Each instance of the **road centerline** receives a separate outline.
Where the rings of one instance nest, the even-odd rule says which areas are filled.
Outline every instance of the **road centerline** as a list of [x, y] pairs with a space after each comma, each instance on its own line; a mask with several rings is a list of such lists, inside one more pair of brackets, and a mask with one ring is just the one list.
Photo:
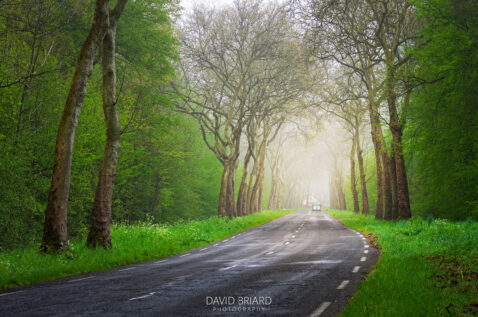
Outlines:
[[342, 281], [341, 284], [336, 288], [340, 290], [345, 288], [349, 283], [351, 281], [347, 280]]
[[324, 302], [309, 316], [312, 317], [317, 317], [321, 316], [326, 309], [330, 306], [331, 302]]

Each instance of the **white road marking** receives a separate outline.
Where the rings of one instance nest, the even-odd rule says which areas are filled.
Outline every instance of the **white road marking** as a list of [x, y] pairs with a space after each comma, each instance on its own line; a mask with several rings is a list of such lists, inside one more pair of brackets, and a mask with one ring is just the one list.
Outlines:
[[339, 289], [343, 289], [345, 288], [348, 283], [349, 285], [349, 280], [345, 280], [336, 288]]
[[222, 241], [225, 242], [229, 241], [229, 239], [225, 239], [225, 240]]
[[320, 260], [316, 261], [303, 261], [297, 262], [283, 263], [281, 264], [290, 265], [295, 265], [312, 264], [332, 264], [341, 263], [344, 261], [340, 260]]
[[362, 240], [366, 240], [366, 238], [362, 237]]
[[206, 248], [203, 248], [199, 251], [203, 251], [208, 249], [208, 247], [204, 247]]
[[149, 293], [149, 294], [138, 297], [136, 297], [129, 299], [129, 301], [141, 299], [149, 297], [155, 294], [156, 294], [156, 292], [153, 292]]
[[292, 234], [292, 238], [295, 238], [297, 236], [293, 235]]
[[127, 271], [135, 268], [137, 267], [132, 267], [128, 268], [120, 270], [118, 271], [120, 272]]
[[156, 264], [162, 263], [166, 261], [167, 260], [162, 260], [154, 262]]
[[355, 266], [353, 270], [352, 269], [352, 273], [357, 273], [359, 271], [360, 267], [361, 266]]
[[288, 242], [285, 242], [285, 245], [287, 245], [291, 242], [286, 241]]
[[321, 316], [321, 315], [328, 307], [331, 303], [332, 302], [324, 302], [309, 316], [312, 317], [317, 317]]
[[223, 268], [223, 270], [228, 270], [237, 266], [238, 265], [234, 265], [229, 267]]
[[94, 277], [96, 276], [89, 276], [91, 277], [87, 277], [73, 280], [69, 281], [70, 282], [75, 282], [84, 280], [89, 279]]
[[1, 294], [0, 293], [0, 297], [3, 296], [5, 296], [17, 293], [23, 292], [25, 291], [14, 291], [16, 292], [12, 292]]
[[369, 245], [365, 244], [364, 248], [365, 246], [365, 248], [369, 248]]
[[180, 256], [183, 257], [190, 255], [190, 253], [187, 253], [182, 255]]
[[267, 252], [266, 255], [270, 255], [274, 253], [273, 251], [269, 251], [271, 252]]
[[364, 250], [364, 253], [367, 254], [368, 254], [369, 251], [368, 250]]
[[363, 257], [359, 260], [362, 262], [366, 261], [366, 257]]

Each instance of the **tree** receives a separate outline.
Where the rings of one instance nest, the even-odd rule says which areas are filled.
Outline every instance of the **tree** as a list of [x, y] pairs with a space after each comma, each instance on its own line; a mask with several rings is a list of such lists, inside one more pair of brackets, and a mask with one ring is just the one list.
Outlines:
[[96, 52], [105, 34], [108, 21], [109, 1], [105, 0], [96, 0], [95, 5], [93, 21], [90, 31], [87, 38], [84, 43], [79, 55], [75, 73], [72, 81], [59, 127], [56, 146], [52, 179], [45, 216], [43, 239], [41, 249], [46, 252], [58, 250], [68, 250], [67, 219], [67, 211], [68, 197], [70, 185], [71, 165], [75, 133], [79, 117], [85, 96], [89, 79], [91, 75]]
[[111, 213], [111, 208], [114, 184], [120, 148], [120, 125], [116, 108], [116, 68], [115, 63], [116, 41], [116, 35], [117, 25], [127, 0], [119, 0], [113, 10], [109, 10], [107, 30], [103, 40], [102, 62], [103, 82], [102, 92], [103, 102], [103, 108], [106, 126], [106, 144], [93, 209], [91, 216], [91, 222], [87, 240], [87, 246], [94, 248], [98, 245], [106, 248], [112, 246], [110, 233]]
[[[384, 201], [385, 218], [395, 217], [394, 209], [400, 209], [399, 214], [402, 219], [410, 216], [406, 173], [400, 139], [403, 123], [398, 119], [397, 100], [397, 80], [396, 76], [398, 69], [408, 62], [410, 56], [404, 48], [416, 38], [414, 30], [417, 24], [412, 12], [412, 8], [407, 2], [401, 1], [339, 1], [328, 2], [316, 1], [299, 1], [299, 8], [303, 11], [302, 18], [309, 31], [306, 35], [309, 43], [314, 47], [319, 57], [323, 59], [329, 59], [349, 68], [357, 74], [367, 89], [372, 137], [374, 144], [376, 158], [378, 193], [376, 217], [380, 219], [382, 215], [382, 196]], [[389, 125], [393, 139], [393, 158], [386, 157], [385, 143], [380, 126], [380, 107], [381, 101], [380, 90], [384, 91], [387, 101], [389, 117]], [[383, 194], [379, 189], [383, 188]]]
[[335, 86], [329, 87], [322, 92], [323, 97], [318, 106], [326, 112], [331, 114], [341, 122], [344, 130], [348, 131], [351, 136], [351, 141], [350, 166], [351, 186], [355, 212], [359, 211], [357, 191], [355, 181], [355, 154], [358, 161], [362, 203], [362, 214], [369, 214], [369, 205], [365, 171], [363, 159], [361, 141], [360, 137], [361, 133], [361, 127], [364, 122], [363, 118], [367, 112], [367, 108], [364, 104], [360, 89], [361, 87], [354, 77], [347, 73], [340, 74], [340, 70], [345, 70], [339, 67], [336, 71], [338, 73], [333, 78]]
[[[251, 178], [247, 191], [249, 206], [253, 200], [256, 209], [260, 209], [258, 202], [260, 201], [265, 157], [265, 150], [270, 137], [274, 135], [271, 118], [281, 118], [280, 111], [301, 92], [299, 87], [305, 82], [298, 79], [303, 68], [298, 63], [303, 54], [297, 54], [296, 38], [291, 37], [291, 24], [284, 9], [274, 4], [263, 5], [258, 1], [237, 1], [233, 6], [218, 10], [196, 9], [185, 23], [181, 31], [183, 87], [175, 90], [183, 96], [183, 102], [177, 105], [178, 111], [190, 114], [199, 122], [204, 141], [224, 167], [219, 198], [218, 215], [233, 217], [244, 213], [245, 182], [241, 182], [239, 204], [239, 211], [236, 210], [234, 177], [239, 161], [241, 140], [246, 133], [260, 133], [262, 137], [261, 142], [249, 146], [248, 160], [254, 159], [254, 185]], [[248, 137], [248, 141], [255, 142], [255, 137]], [[247, 166], [243, 171], [247, 173]]]
[[396, 182], [396, 193], [398, 208], [398, 213], [397, 218], [404, 219], [411, 217], [407, 175], [406, 174], [405, 160], [403, 154], [403, 144], [402, 139], [404, 120], [400, 121], [399, 111], [397, 105], [397, 90], [396, 75], [399, 68], [405, 65], [412, 56], [408, 53], [404, 52], [405, 45], [410, 45], [416, 38], [416, 29], [418, 26], [417, 20], [413, 13], [413, 8], [409, 2], [397, 0], [390, 0], [376, 1], [366, 0], [373, 13], [373, 17], [377, 27], [374, 31], [375, 38], [383, 53], [385, 68], [385, 93], [387, 100], [389, 115], [389, 125], [393, 140], [392, 146], [395, 164]]

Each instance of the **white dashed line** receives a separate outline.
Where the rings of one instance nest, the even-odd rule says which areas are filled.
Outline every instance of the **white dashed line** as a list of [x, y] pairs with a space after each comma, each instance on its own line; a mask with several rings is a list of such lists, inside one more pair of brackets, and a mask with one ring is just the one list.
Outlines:
[[352, 269], [352, 273], [357, 273], [359, 271], [360, 267], [361, 266], [355, 266], [353, 270]]
[[309, 316], [312, 317], [317, 317], [321, 316], [321, 315], [328, 307], [331, 303], [332, 302], [324, 302]]
[[137, 267], [132, 267], [128, 268], [120, 270], [118, 271], [120, 272], [127, 271], [135, 268]]
[[368, 246], [367, 244], [363, 247], [368, 248], [369, 248], [369, 244]]
[[271, 252], [267, 252], [266, 255], [270, 255], [274, 253], [273, 251], [269, 251]]
[[368, 254], [369, 250], [364, 250], [364, 254]]
[[362, 237], [362, 240], [366, 240], [366, 238]]
[[229, 241], [229, 239], [225, 239], [225, 240], [222, 241], [225, 242]]
[[292, 234], [292, 238], [295, 238], [297, 236], [293, 235]]
[[1, 294], [0, 293], [0, 297], [3, 296], [11, 295], [17, 293], [24, 292], [22, 291], [14, 291], [16, 292], [12, 292]]
[[235, 265], [228, 267], [222, 269], [224, 270], [228, 270], [237, 266]]
[[191, 253], [188, 253], [181, 255], [181, 257], [189, 256], [190, 254]]
[[69, 281], [70, 282], [75, 282], [84, 280], [89, 279], [94, 277], [96, 276], [89, 276], [91, 277], [87, 277], [73, 280]]
[[154, 262], [156, 264], [162, 263], [166, 261], [167, 260], [162, 260]]
[[155, 294], [157, 292], [153, 292], [149, 293], [149, 294], [138, 297], [133, 298], [129, 299], [129, 301], [141, 299], [149, 297]]
[[363, 257], [359, 260], [362, 262], [366, 261], [366, 257]]
[[349, 280], [345, 280], [336, 288], [339, 289], [343, 289], [345, 288], [348, 283], [349, 285]]
[[286, 241], [288, 242], [285, 242], [285, 245], [287, 245], [291, 242]]
[[206, 248], [203, 248], [199, 251], [203, 251], [208, 249], [208, 247], [204, 247]]

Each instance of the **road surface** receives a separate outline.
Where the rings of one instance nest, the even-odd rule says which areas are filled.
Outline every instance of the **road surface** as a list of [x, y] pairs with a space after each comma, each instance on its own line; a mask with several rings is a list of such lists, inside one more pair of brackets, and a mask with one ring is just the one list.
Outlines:
[[357, 232], [347, 228], [324, 213], [304, 210], [291, 214], [258, 227], [249, 229], [212, 245], [194, 250], [171, 258], [123, 267], [105, 272], [98, 272], [66, 278], [29, 287], [8, 290], [0, 293], [0, 316], [225, 316], [334, 316], [344, 308], [347, 300], [354, 292], [358, 284], [370, 270], [377, 258], [378, 251], [368, 246], [364, 237]]

